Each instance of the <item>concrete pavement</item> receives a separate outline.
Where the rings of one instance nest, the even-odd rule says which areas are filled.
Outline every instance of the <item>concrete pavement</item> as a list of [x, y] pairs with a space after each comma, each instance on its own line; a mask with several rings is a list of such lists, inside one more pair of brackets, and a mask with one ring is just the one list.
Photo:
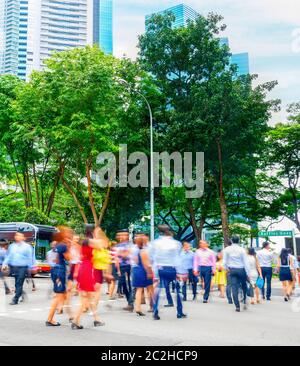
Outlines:
[[[0, 288], [0, 345], [53, 345], [62, 346], [66, 345], [77, 346], [91, 345], [96, 346], [114, 346], [119, 345], [144, 346], [173, 346], [228, 345], [232, 346], [243, 345], [269, 345], [273, 346], [286, 345], [300, 345], [300, 298], [296, 298], [290, 303], [283, 303], [278, 284], [272, 302], [267, 302], [260, 305], [250, 306], [248, 312], [235, 313], [233, 306], [227, 305], [226, 301], [220, 298], [214, 293], [209, 304], [202, 304], [199, 297], [198, 302], [187, 301], [184, 311], [189, 315], [187, 319], [176, 320], [176, 309], [161, 309], [161, 321], [153, 321], [150, 313], [143, 318], [123, 312], [122, 308], [125, 304], [124, 300], [109, 302], [104, 294], [100, 307], [100, 314], [106, 325], [101, 328], [94, 328], [92, 316], [88, 314], [83, 316], [82, 323], [86, 329], [79, 331], [71, 331], [67, 315], [58, 315], [57, 319], [63, 326], [59, 328], [47, 328], [44, 324], [49, 309], [50, 301], [48, 297], [48, 291], [51, 286], [51, 280], [43, 278], [36, 281], [38, 290], [34, 293], [26, 284], [25, 289], [28, 294], [28, 302], [15, 306], [8, 305], [11, 296], [4, 296], [4, 289]], [[73, 307], [78, 303], [78, 298], [74, 296]]]

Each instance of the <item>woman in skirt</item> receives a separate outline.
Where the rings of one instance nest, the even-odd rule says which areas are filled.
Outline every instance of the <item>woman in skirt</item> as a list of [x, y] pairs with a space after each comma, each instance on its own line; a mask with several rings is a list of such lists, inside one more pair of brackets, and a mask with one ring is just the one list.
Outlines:
[[293, 278], [291, 268], [293, 268], [293, 260], [290, 256], [288, 250], [289, 249], [283, 248], [280, 255], [278, 259], [279, 278], [282, 283], [284, 298], [284, 299], [287, 303], [290, 299], [293, 289]]

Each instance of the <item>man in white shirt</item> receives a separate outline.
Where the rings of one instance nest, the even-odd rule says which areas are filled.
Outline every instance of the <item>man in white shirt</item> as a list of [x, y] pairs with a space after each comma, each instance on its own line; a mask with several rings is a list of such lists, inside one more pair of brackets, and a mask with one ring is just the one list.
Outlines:
[[239, 238], [235, 236], [232, 239], [232, 245], [227, 247], [224, 251], [224, 267], [229, 273], [230, 280], [232, 288], [233, 300], [236, 307], [236, 312], [240, 312], [239, 292], [240, 286], [243, 290], [244, 302], [244, 310], [248, 309], [247, 308], [247, 280], [250, 276], [250, 270], [249, 266], [248, 259], [246, 252], [239, 244], [240, 242]]
[[262, 289], [263, 300], [267, 299], [267, 301], [271, 301], [272, 285], [272, 281], [273, 271], [272, 266], [274, 262], [275, 264], [275, 257], [272, 251], [271, 252], [270, 243], [268, 242], [264, 242], [263, 244], [263, 248], [262, 250], [258, 252], [257, 256], [262, 272], [264, 283], [268, 283], [267, 284], [267, 292], [265, 297], [265, 284], [264, 285]]

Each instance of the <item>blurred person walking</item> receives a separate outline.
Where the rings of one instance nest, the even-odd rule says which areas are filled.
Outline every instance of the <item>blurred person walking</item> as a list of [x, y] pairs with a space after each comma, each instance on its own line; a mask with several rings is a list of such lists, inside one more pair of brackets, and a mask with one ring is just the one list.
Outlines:
[[262, 271], [254, 248], [249, 248], [248, 251], [248, 258], [250, 273], [250, 283], [252, 287], [254, 290], [250, 297], [251, 299], [250, 301], [253, 306], [255, 303], [255, 299], [257, 304], [260, 304], [260, 290], [258, 286], [257, 287], [257, 282], [259, 278], [263, 279]]
[[290, 257], [292, 260], [292, 264], [291, 269], [293, 280], [292, 286], [293, 290], [292, 292], [293, 294], [296, 288], [298, 278], [298, 274], [299, 266], [297, 258], [293, 254], [293, 252], [291, 248], [288, 248], [288, 250]]
[[220, 250], [217, 255], [216, 260], [216, 270], [214, 278], [214, 281], [217, 286], [220, 293], [220, 297], [223, 298], [225, 298], [225, 288], [227, 284], [227, 276], [226, 271], [224, 266], [223, 257], [223, 251]]
[[9, 247], [5, 258], [2, 265], [2, 269], [3, 271], [7, 270], [9, 266], [11, 272], [15, 278], [15, 294], [10, 305], [17, 305], [21, 297], [24, 297], [25, 294], [23, 290], [24, 282], [29, 271], [33, 268], [34, 262], [33, 258], [34, 254], [32, 246], [25, 242], [25, 238], [24, 233], [18, 232], [15, 235], [15, 241]]
[[280, 255], [278, 259], [277, 267], [279, 272], [279, 278], [282, 283], [283, 294], [284, 296], [284, 301], [288, 302], [290, 300], [293, 290], [293, 282], [292, 269], [294, 265], [293, 260], [289, 254], [289, 253], [288, 249], [284, 248], [283, 248]]
[[0, 242], [0, 279], [4, 280], [3, 281], [4, 286], [5, 290], [5, 294], [7, 295], [11, 294], [11, 291], [9, 287], [5, 278], [5, 274], [1, 269], [2, 266], [5, 259], [7, 255], [8, 246], [8, 242], [4, 239], [1, 239]]
[[[135, 310], [138, 316], [142, 316], [146, 316], [142, 311], [141, 307], [144, 294], [144, 289], [148, 289], [149, 287], [153, 287], [153, 274], [150, 262], [149, 254], [144, 246], [144, 242], [142, 234], [136, 234], [134, 239], [135, 247], [133, 251], [132, 262], [133, 260], [132, 273], [133, 277], [132, 281], [132, 285], [135, 289]], [[152, 298], [150, 298], [150, 310], [152, 310]], [[149, 292], [151, 295], [151, 288]]]
[[191, 244], [188, 242], [183, 242], [182, 250], [180, 254], [180, 262], [182, 269], [183, 267], [183, 271], [186, 275], [187, 276], [183, 277], [183, 284], [181, 289], [183, 297], [183, 301], [187, 301], [187, 287], [188, 281], [192, 288], [193, 300], [196, 300], [197, 294], [197, 284], [198, 280], [196, 276], [194, 275], [193, 270], [194, 257], [195, 255], [193, 251], [191, 249]]
[[248, 259], [246, 251], [239, 245], [241, 240], [236, 236], [232, 238], [232, 245], [225, 248], [224, 253], [224, 266], [230, 277], [230, 281], [232, 288], [233, 300], [236, 308], [236, 312], [240, 312], [239, 290], [241, 288], [243, 292], [243, 296], [244, 310], [247, 310], [247, 281], [250, 276], [250, 271]]
[[126, 228], [126, 230], [120, 230], [117, 232], [116, 239], [118, 244], [115, 247], [117, 252], [117, 256], [119, 264], [119, 274], [118, 272], [119, 280], [119, 285], [123, 292], [126, 297], [127, 302], [127, 306], [122, 310], [133, 312], [134, 308], [133, 301], [133, 297], [131, 281], [131, 256], [133, 245], [129, 241], [129, 232]]
[[193, 266], [194, 270], [194, 275], [200, 277], [204, 284], [204, 290], [203, 303], [208, 303], [209, 298], [210, 294], [212, 279], [216, 271], [216, 256], [213, 251], [209, 249], [209, 244], [203, 240], [199, 240], [199, 248], [195, 253]]
[[[55, 247], [53, 248], [52, 259], [51, 277], [53, 284], [53, 291], [55, 295], [52, 301], [50, 309], [46, 323], [46, 326], [51, 327], [56, 327], [62, 325], [53, 319], [58, 308], [60, 313], [63, 305], [66, 299], [67, 285], [66, 286], [67, 278], [67, 261], [71, 260], [70, 248], [73, 238], [73, 232], [70, 228], [61, 226], [62, 227], [58, 227], [58, 232], [54, 234]], [[54, 254], [56, 255], [56, 259], [54, 259]]]
[[109, 285], [109, 300], [114, 301], [112, 300], [116, 300], [115, 290], [116, 286], [117, 281], [118, 283], [120, 270], [119, 261], [117, 255], [117, 251], [116, 246], [117, 242], [112, 242], [109, 251], [111, 259], [111, 273], [112, 277], [110, 282]]
[[173, 237], [173, 234], [169, 226], [165, 225], [159, 225], [158, 228], [160, 234], [158, 239], [155, 240], [151, 245], [152, 258], [153, 258], [154, 271], [159, 278], [159, 286], [155, 289], [154, 300], [154, 320], [160, 320], [159, 313], [159, 304], [160, 292], [162, 288], [167, 288], [173, 280], [175, 281], [177, 306], [177, 319], [186, 318], [187, 315], [183, 313], [182, 300], [181, 298], [179, 284], [177, 280], [177, 272], [180, 262], [180, 254], [182, 246], [180, 242], [176, 241]]
[[67, 311], [69, 318], [70, 323], [73, 319], [73, 316], [71, 302], [75, 287], [77, 282], [78, 274], [80, 263], [81, 250], [80, 241], [80, 235], [74, 235], [71, 243], [70, 250], [70, 259], [68, 263], [69, 264], [67, 280], [67, 288], [66, 299], [64, 305]]
[[[263, 249], [258, 252], [257, 257], [259, 263], [261, 268], [262, 273], [262, 277], [264, 281], [264, 285], [261, 291], [262, 291], [263, 300], [271, 301], [272, 289], [272, 285], [273, 269], [272, 267], [275, 262], [275, 258], [270, 246], [270, 242], [264, 242], [263, 245]], [[265, 292], [265, 285], [266, 284], [267, 289]]]
[[108, 247], [108, 240], [105, 234], [100, 227], [95, 228], [93, 233], [92, 238], [87, 237], [87, 238], [83, 240], [81, 251], [81, 261], [78, 273], [78, 288], [80, 295], [80, 299], [81, 303], [72, 323], [70, 327], [74, 330], [80, 330], [84, 328], [80, 323], [81, 318], [82, 314], [87, 310], [85, 309], [91, 309], [94, 319], [94, 327], [104, 326], [106, 323], [101, 322], [98, 314], [97, 313], [97, 306], [95, 294], [96, 290], [96, 280], [94, 272], [93, 263], [93, 252], [95, 249], [100, 250]]

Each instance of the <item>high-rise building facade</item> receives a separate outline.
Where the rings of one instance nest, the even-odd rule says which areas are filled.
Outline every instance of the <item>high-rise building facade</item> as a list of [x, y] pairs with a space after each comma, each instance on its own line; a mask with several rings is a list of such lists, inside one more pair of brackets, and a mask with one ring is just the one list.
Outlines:
[[99, 44], [103, 51], [108, 54], [113, 54], [113, 31], [112, 33], [113, 25], [113, 20], [112, 16], [113, 10], [113, 0], [93, 0], [93, 44]]
[[[184, 4], [180, 4], [175, 6], [174, 6], [159, 12], [155, 13], [155, 14], [162, 15], [169, 13], [171, 13], [175, 16], [175, 20], [173, 24], [174, 27], [185, 27], [188, 23], [188, 21], [192, 21], [196, 19], [199, 15], [195, 10], [188, 6]], [[146, 23], [149, 18], [154, 14], [152, 14], [146, 16]]]
[[[237, 72], [239, 76], [246, 75], [250, 73], [249, 58], [249, 54], [245, 52], [245, 53], [232, 54], [231, 57], [231, 63], [237, 66]], [[229, 43], [229, 39], [227, 38], [220, 38], [220, 43], [221, 45], [225, 45], [229, 48], [230, 48]]]
[[231, 63], [237, 65], [237, 72], [239, 76], [246, 75], [250, 73], [249, 56], [249, 54], [247, 53], [240, 53], [236, 54], [232, 54], [231, 59]]
[[[195, 21], [199, 15], [195, 10], [183, 4], [179, 4], [179, 5], [171, 7], [162, 11], [156, 13], [154, 14], [159, 14], [163, 15], [171, 12], [175, 15], [175, 20], [173, 24], [174, 27], [185, 27], [189, 21]], [[231, 63], [237, 65], [237, 72], [239, 76], [249, 74], [250, 70], [249, 65], [249, 53], [240, 53], [236, 54], [231, 54]], [[229, 47], [229, 39], [225, 37], [220, 39], [220, 44]], [[146, 16], [146, 29], [147, 27], [147, 22], [153, 14]]]
[[80, 47], [90, 44], [97, 44], [107, 53], [113, 53], [113, 0], [0, 0], [0, 73], [8, 73], [16, 75], [24, 79], [28, 77], [32, 71], [43, 68], [45, 59], [49, 58], [53, 52], [61, 51], [66, 49]]
[[27, 42], [28, 5], [28, 0], [0, 0], [0, 72], [17, 75], [25, 79], [26, 73]]

